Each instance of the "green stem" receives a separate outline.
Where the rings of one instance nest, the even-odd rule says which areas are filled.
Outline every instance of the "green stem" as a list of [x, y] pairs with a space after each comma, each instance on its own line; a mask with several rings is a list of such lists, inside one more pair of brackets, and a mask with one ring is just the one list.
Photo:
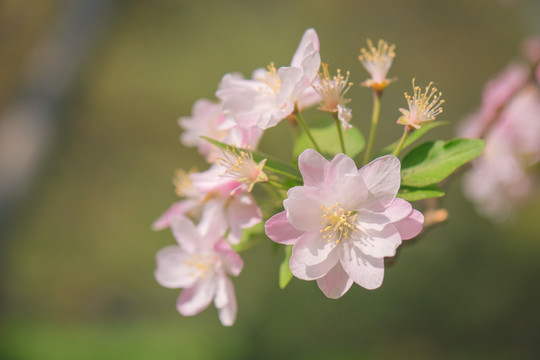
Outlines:
[[342, 151], [345, 155], [346, 154], [346, 150], [344, 140], [343, 133], [343, 129], [341, 125], [341, 122], [338, 117], [337, 113], [333, 113], [334, 117], [337, 128], [338, 133], [341, 145]]
[[307, 134], [316, 150], [320, 153], [321, 153], [320, 149], [314, 138], [309, 130], [308, 126], [307, 125], [298, 111], [295, 111], [294, 115], [295, 113], [296, 118], [304, 131]]
[[411, 130], [412, 129], [408, 126], [405, 126], [404, 132], [398, 145], [393, 153], [393, 155], [397, 157], [399, 155], [403, 148], [407, 138]]
[[375, 136], [379, 118], [380, 112], [380, 98], [381, 94], [374, 90], [373, 95], [373, 103], [372, 122], [371, 127], [370, 134], [366, 151], [364, 155], [364, 165], [368, 163], [370, 159]]

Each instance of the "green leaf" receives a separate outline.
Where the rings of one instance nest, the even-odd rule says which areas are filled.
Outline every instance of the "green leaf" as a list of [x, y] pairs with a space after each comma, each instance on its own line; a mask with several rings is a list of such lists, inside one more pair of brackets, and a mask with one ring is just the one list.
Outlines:
[[[412, 131], [408, 136], [405, 142], [403, 149], [404, 149], [412, 144], [422, 136], [430, 130], [439, 126], [443, 125], [447, 125], [450, 123], [446, 121], [436, 121], [423, 125], [420, 129]], [[392, 154], [398, 145], [400, 140], [397, 141], [385, 147], [379, 151], [375, 156], [378, 157], [389, 154]]]
[[454, 139], [446, 142], [441, 140], [424, 143], [413, 149], [403, 158], [401, 166], [401, 184], [416, 187], [422, 187], [440, 182], [447, 177], [459, 167], [472, 160], [481, 154], [485, 145], [485, 141], [478, 139]]
[[[315, 139], [320, 148], [322, 154], [328, 157], [332, 157], [342, 152], [338, 131], [334, 122], [332, 124], [324, 127], [310, 128], [310, 132]], [[345, 147], [348, 156], [354, 158], [362, 151], [365, 145], [365, 140], [359, 129], [353, 127], [347, 131], [343, 131]], [[295, 142], [293, 150], [293, 156], [298, 157], [306, 148], [313, 148], [313, 144], [305, 132], [302, 132]]]
[[262, 234], [264, 233], [264, 224], [261, 222], [248, 229], [243, 229], [242, 233], [242, 237], [239, 243], [231, 246], [237, 252], [241, 252], [247, 250], [261, 242], [263, 238]]
[[401, 186], [401, 187], [397, 195], [397, 197], [401, 198], [408, 201], [416, 201], [424, 199], [431, 198], [441, 197], [445, 195], [444, 191], [436, 185], [430, 185], [425, 187], [421, 187]]
[[[287, 178], [290, 180], [289, 187], [304, 184], [300, 173], [298, 169], [282, 161], [264, 153], [257, 151], [252, 151], [254, 162], [259, 162], [263, 160], [263, 159], [267, 159], [264, 167], [264, 171], [271, 171]], [[200, 136], [205, 140], [219, 147], [219, 148], [226, 149], [231, 146], [213, 139], [204, 136]]]
[[289, 245], [285, 246], [285, 255], [284, 259], [280, 265], [279, 270], [279, 288], [284, 289], [292, 279], [293, 275], [292, 274], [289, 266], [289, 262], [292, 252], [292, 245]]

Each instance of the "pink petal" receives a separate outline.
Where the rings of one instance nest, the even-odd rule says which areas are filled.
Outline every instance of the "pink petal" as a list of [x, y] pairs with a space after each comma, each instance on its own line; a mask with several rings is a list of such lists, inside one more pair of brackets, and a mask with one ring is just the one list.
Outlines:
[[175, 203], [162, 215], [154, 222], [152, 226], [153, 230], [161, 230], [170, 226], [171, 218], [180, 216], [191, 210], [196, 204], [196, 202], [191, 200], [183, 200]]
[[399, 232], [403, 240], [411, 239], [416, 236], [421, 232], [423, 225], [424, 221], [424, 217], [422, 213], [416, 210], [413, 210], [409, 217], [403, 219], [393, 224]]
[[262, 221], [262, 214], [252, 195], [248, 193], [242, 193], [233, 197], [227, 209], [229, 214], [229, 224], [236, 224], [242, 228], [250, 228]]
[[340, 258], [341, 263], [345, 272], [351, 277], [354, 282], [369, 290], [378, 288], [382, 283], [384, 276], [384, 258], [374, 258], [361, 253], [362, 252], [350, 243], [344, 242], [341, 247], [342, 251]]
[[403, 219], [407, 217], [412, 213], [413, 209], [411, 204], [405, 200], [399, 198], [395, 198], [393, 202], [384, 210], [384, 214], [391, 220], [389, 221], [395, 222]]
[[306, 265], [314, 265], [319, 264], [326, 260], [336, 245], [334, 242], [330, 242], [326, 239], [323, 239], [322, 235], [317, 230], [312, 232], [306, 232], [298, 238], [297, 242], [293, 245], [292, 254], [298, 261]]
[[337, 154], [332, 160], [328, 169], [326, 180], [327, 184], [331, 184], [336, 181], [337, 181], [347, 174], [357, 174], [358, 170], [356, 164], [351, 158], [344, 154]]
[[233, 285], [231, 281], [228, 277], [224, 276], [220, 276], [218, 280], [218, 285], [215, 298], [214, 299], [214, 303], [219, 312], [219, 316], [221, 323], [225, 326], [232, 326], [236, 318], [237, 309], [237, 305], [236, 298]]
[[354, 246], [358, 248], [362, 253], [372, 257], [379, 258], [394, 256], [397, 248], [402, 242], [401, 236], [394, 225], [389, 223], [381, 231], [370, 229], [365, 231], [361, 239], [354, 241]]
[[199, 247], [201, 236], [198, 229], [195, 226], [191, 220], [184, 216], [176, 218], [171, 219], [171, 229], [174, 236], [178, 243], [182, 248], [182, 249], [188, 253], [192, 253], [196, 252]]
[[266, 234], [269, 238], [275, 242], [282, 244], [289, 245], [293, 244], [304, 232], [296, 229], [292, 227], [287, 218], [285, 211], [276, 214], [266, 221], [265, 226], [265, 230]]
[[333, 195], [333, 199], [339, 203], [341, 208], [346, 209], [355, 210], [360, 209], [365, 202], [369, 195], [362, 177], [357, 174], [355, 168], [355, 174], [345, 174], [338, 177], [332, 185], [330, 191]]
[[157, 268], [154, 273], [157, 282], [162, 286], [169, 288], [180, 288], [191, 287], [197, 280], [197, 278], [193, 276], [193, 270], [190, 266], [186, 265], [184, 261], [187, 257], [187, 254], [178, 246], [167, 246], [159, 251], [156, 256]]
[[234, 276], [238, 276], [242, 270], [244, 264], [242, 259], [238, 253], [236, 253], [226, 241], [222, 239], [215, 245], [215, 249], [220, 255], [224, 263], [225, 268], [228, 272]]
[[[316, 31], [311, 28], [307, 29], [303, 35], [298, 47], [293, 57], [291, 62], [291, 66], [297, 67], [301, 67], [303, 61], [306, 56], [306, 53], [312, 52], [313, 50], [318, 51], [320, 50], [320, 43]], [[308, 47], [311, 43], [312, 49], [308, 51]]]
[[359, 173], [362, 177], [368, 189], [371, 194], [370, 199], [370, 203], [365, 206], [374, 211], [383, 211], [394, 199], [400, 186], [400, 163], [399, 159], [392, 155], [385, 155], [374, 160], [359, 170]]
[[200, 222], [197, 226], [202, 238], [206, 240], [211, 239], [214, 241], [221, 238], [225, 233], [228, 227], [224, 206], [224, 201], [220, 199], [207, 201], [203, 209]]
[[319, 230], [321, 226], [322, 215], [322, 211], [321, 207], [323, 203], [321, 199], [322, 194], [319, 189], [311, 187], [301, 186], [290, 188], [287, 194], [288, 197], [283, 203], [286, 210], [288, 220], [295, 229], [303, 231], [308, 231]]
[[313, 280], [318, 279], [326, 275], [338, 262], [339, 258], [338, 256], [339, 252], [335, 249], [329, 253], [328, 257], [320, 263], [313, 265], [307, 265], [300, 262], [294, 256], [291, 256], [289, 264], [290, 269], [293, 275], [298, 278], [304, 280]]
[[330, 163], [320, 154], [316, 151], [312, 149], [305, 149], [299, 156], [298, 161], [298, 165], [304, 181], [304, 186], [318, 186], [324, 181], [326, 172], [328, 168]]
[[349, 290], [353, 283], [353, 281], [347, 274], [343, 269], [342, 265], [338, 262], [324, 277], [317, 279], [317, 283], [319, 287], [328, 298], [336, 299], [341, 297], [343, 295]]
[[183, 316], [191, 316], [196, 314], [207, 308], [214, 297], [216, 290], [216, 279], [212, 277], [202, 279], [192, 287], [183, 290], [180, 295], [177, 302], [177, 309]]

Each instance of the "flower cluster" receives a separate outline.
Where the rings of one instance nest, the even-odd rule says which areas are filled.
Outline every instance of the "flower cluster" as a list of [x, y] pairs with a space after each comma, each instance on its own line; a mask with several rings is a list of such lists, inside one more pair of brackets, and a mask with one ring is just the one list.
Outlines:
[[[217, 102], [201, 99], [194, 104], [191, 116], [179, 118], [182, 144], [196, 147], [210, 166], [203, 172], [179, 170], [173, 182], [180, 197], [152, 226], [157, 230], [170, 228], [178, 244], [158, 251], [155, 277], [162, 286], [182, 289], [177, 306], [179, 312], [187, 317], [206, 309], [213, 299], [223, 325], [234, 324], [237, 308], [233, 285], [229, 277], [239, 275], [243, 266], [239, 253], [250, 240], [249, 236], [270, 239], [283, 246], [285, 255], [280, 275], [280, 286], [285, 287], [292, 277], [304, 280], [314, 280], [328, 298], [340, 298], [355, 283], [366, 289], [376, 289], [383, 283], [385, 257], [393, 257], [402, 241], [416, 237], [423, 229], [424, 216], [408, 202], [443, 195], [432, 189], [456, 168], [456, 161], [442, 152], [436, 160], [438, 170], [443, 164], [444, 176], [432, 176], [430, 163], [418, 170], [411, 171], [406, 155], [402, 163], [398, 155], [416, 139], [406, 139], [409, 134], [433, 121], [442, 111], [441, 95], [430, 83], [423, 91], [413, 83], [413, 96], [405, 95], [410, 110], [402, 110], [397, 122], [406, 126], [402, 140], [382, 150], [383, 156], [372, 159], [372, 147], [378, 121], [381, 94], [393, 80], [385, 78], [395, 56], [394, 46], [380, 40], [377, 48], [368, 40], [368, 50], [362, 49], [359, 60], [372, 77], [361, 84], [371, 89], [375, 100], [368, 146], [364, 153], [364, 166], [357, 166], [363, 143], [361, 132], [352, 123], [351, 99], [344, 97], [353, 84], [349, 81], [350, 73], [339, 70], [332, 76], [326, 63], [321, 63], [319, 39], [314, 29], [307, 29], [289, 65], [277, 68], [274, 64], [255, 70], [249, 79], [235, 73], [223, 75], [216, 92]], [[265, 129], [278, 125], [285, 118], [294, 131], [296, 160], [288, 162], [268, 157], [256, 150]], [[317, 105], [319, 110], [331, 115], [336, 126], [311, 129], [302, 116], [302, 110]], [[267, 192], [254, 196], [252, 191], [260, 182]], [[255, 226], [263, 221], [263, 213], [272, 214], [263, 226]], [[259, 197], [270, 197], [272, 201], [259, 201]], [[410, 151], [426, 151], [420, 146]], [[480, 152], [483, 145], [474, 144]], [[299, 135], [297, 124], [303, 128]]]
[[460, 130], [462, 136], [474, 138], [481, 137], [486, 140], [485, 153], [473, 163], [464, 180], [464, 190], [467, 197], [476, 203], [479, 212], [494, 220], [499, 221], [508, 219], [513, 213], [529, 196], [536, 186], [536, 177], [532, 169], [540, 162], [540, 99], [540, 38], [527, 40], [524, 48], [530, 66], [512, 64], [486, 85], [483, 95], [481, 107], [465, 119]]

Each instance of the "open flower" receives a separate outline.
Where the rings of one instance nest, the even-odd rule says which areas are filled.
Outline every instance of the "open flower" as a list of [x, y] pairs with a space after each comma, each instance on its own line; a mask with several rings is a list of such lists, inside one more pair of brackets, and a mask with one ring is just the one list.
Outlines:
[[218, 310], [221, 323], [226, 326], [232, 325], [236, 319], [237, 305], [233, 285], [227, 274], [238, 276], [243, 267], [243, 262], [239, 255], [233, 250], [223, 237], [223, 227], [217, 226], [211, 214], [207, 214], [196, 227], [187, 217], [180, 217], [173, 219], [171, 228], [179, 245], [165, 247], [156, 254], [157, 266], [155, 273], [155, 278], [160, 285], [169, 288], [183, 288], [177, 302], [177, 309], [183, 316], [192, 316], [207, 308], [212, 300]]
[[317, 93], [311, 88], [311, 84], [317, 75], [317, 71], [320, 65], [319, 42], [318, 37], [314, 29], [308, 29], [304, 34], [289, 66], [277, 68], [272, 64], [266, 69], [258, 69], [253, 74], [252, 79], [244, 79], [235, 74], [226, 74], [221, 81], [216, 95], [222, 102], [224, 113], [230, 121], [247, 128], [257, 126], [263, 130], [274, 126], [293, 112], [295, 107], [300, 109], [320, 102]]
[[208, 162], [213, 163], [221, 153], [221, 149], [206, 140], [200, 137], [204, 136], [231, 145], [246, 147], [256, 148], [262, 135], [263, 131], [256, 127], [242, 127], [232, 123], [228, 123], [225, 116], [222, 111], [221, 104], [205, 99], [198, 99], [193, 106], [191, 117], [179, 117], [178, 122], [179, 126], [184, 129], [180, 139], [185, 146], [197, 146], [199, 153], [205, 156]]
[[263, 220], [261, 211], [252, 195], [248, 191], [249, 185], [226, 175], [227, 168], [218, 164], [214, 164], [205, 172], [180, 173], [181, 178], [174, 180], [177, 187], [177, 194], [185, 198], [175, 203], [163, 214], [156, 220], [152, 226], [154, 230], [160, 230], [171, 226], [173, 219], [188, 214], [198, 218], [207, 211], [211, 211], [217, 223], [225, 222], [229, 231], [227, 238], [232, 245], [237, 243], [241, 240], [242, 229], [250, 228]]
[[430, 82], [423, 92], [419, 86], [415, 86], [413, 78], [412, 84], [414, 93], [412, 97], [406, 93], [405, 94], [408, 104], [408, 109], [399, 108], [402, 115], [398, 120], [397, 123], [417, 129], [421, 128], [423, 124], [433, 121], [443, 110], [441, 106], [444, 102], [441, 98], [442, 93], [438, 92], [437, 88], [432, 87], [433, 82]]
[[365, 87], [370, 87], [378, 92], [382, 92], [390, 83], [394, 81], [393, 79], [387, 79], [386, 77], [395, 56], [395, 45], [388, 45], [388, 43], [382, 39], [378, 41], [377, 48], [374, 47], [372, 42], [369, 38], [367, 41], [369, 51], [362, 47], [359, 60], [371, 76], [371, 78], [363, 82], [361, 85]]
[[338, 155], [329, 161], [312, 149], [307, 149], [299, 156], [299, 166], [305, 185], [291, 188], [284, 203], [285, 211], [275, 215], [266, 222], [266, 233], [273, 241], [283, 244], [293, 245], [290, 266], [293, 275], [304, 280], [317, 280], [318, 286], [328, 298], [340, 298], [354, 282], [367, 289], [375, 289], [382, 284], [384, 273], [384, 257], [394, 256], [397, 248], [403, 240], [416, 236], [422, 230], [423, 216], [406, 201], [396, 197], [400, 184], [400, 161], [395, 157], [390, 155], [378, 158], [359, 170], [352, 159], [343, 154]]
[[268, 181], [268, 176], [264, 173], [263, 168], [267, 160], [268, 159], [264, 159], [257, 164], [253, 159], [253, 155], [249, 149], [240, 149], [236, 147], [227, 147], [227, 149], [223, 150], [221, 157], [217, 159], [218, 163], [226, 168], [225, 172], [223, 176], [229, 177], [243, 184], [248, 184], [247, 192], [251, 192], [254, 186], [258, 182], [263, 182]]
[[318, 81], [313, 83], [313, 87], [320, 96], [321, 98], [321, 103], [318, 109], [326, 112], [337, 113], [338, 117], [342, 124], [343, 128], [347, 130], [351, 127], [350, 123], [352, 116], [352, 110], [345, 106], [352, 100], [345, 98], [345, 95], [353, 84], [354, 83], [348, 81], [350, 75], [348, 71], [345, 76], [342, 75], [340, 70], [338, 68], [336, 76], [331, 76], [328, 70], [328, 64], [322, 63], [323, 72], [318, 74]]

